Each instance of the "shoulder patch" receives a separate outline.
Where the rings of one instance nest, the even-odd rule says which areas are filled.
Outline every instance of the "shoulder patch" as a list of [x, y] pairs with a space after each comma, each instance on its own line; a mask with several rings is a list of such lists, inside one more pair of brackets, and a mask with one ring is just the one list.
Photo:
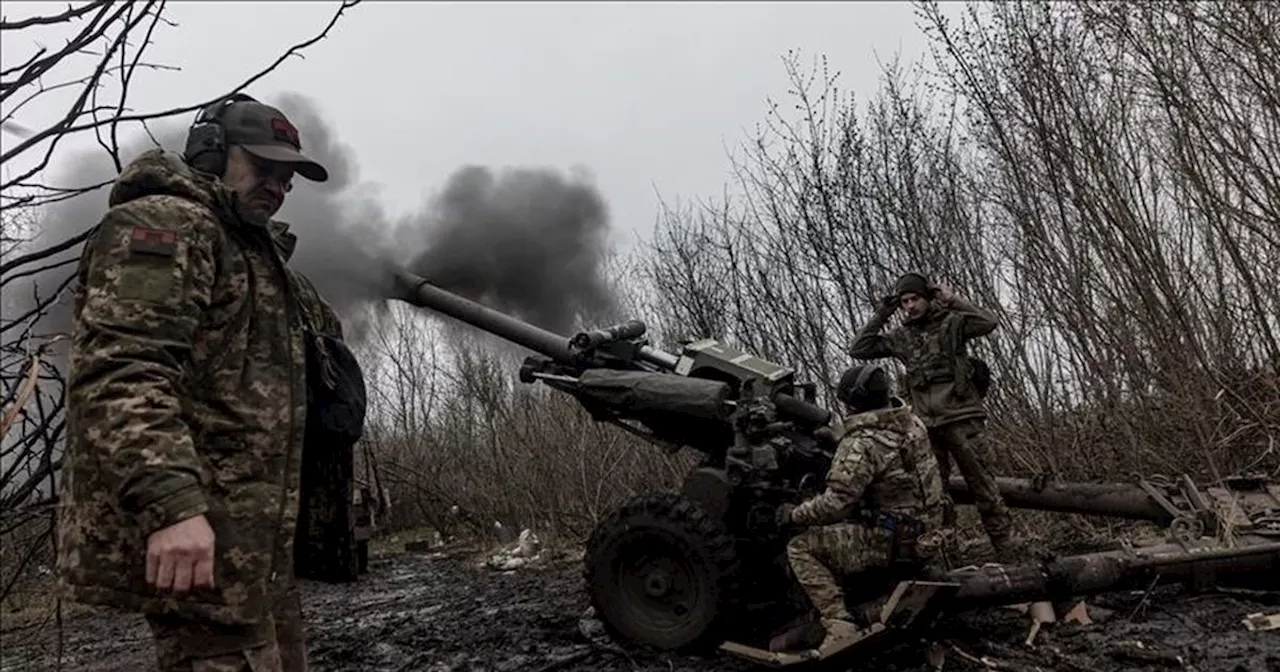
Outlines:
[[131, 233], [129, 249], [131, 253], [172, 257], [176, 252], [179, 234], [176, 230], [158, 229], [142, 226], [134, 226]]

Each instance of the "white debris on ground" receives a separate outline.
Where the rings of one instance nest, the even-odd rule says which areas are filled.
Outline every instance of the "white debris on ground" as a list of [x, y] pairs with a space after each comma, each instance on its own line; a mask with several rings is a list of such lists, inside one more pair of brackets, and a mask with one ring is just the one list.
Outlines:
[[578, 624], [579, 633], [588, 640], [598, 644], [607, 644], [609, 639], [603, 623], [597, 616], [594, 608], [589, 606], [582, 614], [579, 619]]
[[500, 571], [510, 571], [539, 562], [542, 558], [541, 543], [535, 534], [529, 529], [523, 529], [515, 543], [508, 546], [497, 553], [489, 557], [485, 564], [490, 568]]

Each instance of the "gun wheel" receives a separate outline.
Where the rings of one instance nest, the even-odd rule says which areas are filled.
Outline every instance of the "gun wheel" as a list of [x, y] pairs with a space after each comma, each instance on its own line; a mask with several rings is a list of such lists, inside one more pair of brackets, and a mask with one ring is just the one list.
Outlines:
[[666, 650], [689, 649], [715, 643], [731, 590], [731, 583], [737, 564], [733, 541], [724, 525], [685, 497], [666, 493], [639, 496], [615, 510], [597, 526], [587, 543], [584, 572], [592, 605], [614, 638]]

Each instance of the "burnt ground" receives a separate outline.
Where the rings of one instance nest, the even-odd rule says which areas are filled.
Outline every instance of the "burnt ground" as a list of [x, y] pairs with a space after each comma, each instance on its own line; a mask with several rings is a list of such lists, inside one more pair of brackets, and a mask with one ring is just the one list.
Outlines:
[[[317, 672], [366, 670], [483, 671], [528, 670], [670, 672], [699, 670], [720, 672], [759, 669], [724, 655], [708, 658], [625, 651], [598, 636], [598, 622], [580, 620], [587, 606], [577, 561], [559, 561], [545, 568], [501, 573], [478, 567], [475, 554], [410, 554], [373, 560], [363, 581], [350, 585], [304, 584], [304, 606], [308, 623], [311, 669]], [[1090, 600], [1094, 625], [1052, 624], [1040, 632], [1033, 647], [1022, 645], [1029, 627], [1025, 615], [1003, 608], [966, 614], [945, 621], [935, 633], [949, 651], [944, 670], [1002, 669], [1107, 672], [1148, 669], [1208, 672], [1272, 672], [1280, 669], [1280, 631], [1251, 632], [1240, 622], [1248, 613], [1280, 611], [1280, 594], [1188, 594], [1172, 587], [1148, 592], [1115, 594]], [[152, 650], [146, 628], [137, 617], [93, 611], [67, 621], [64, 628], [62, 670], [152, 670]], [[0, 634], [0, 671], [30, 672], [54, 669], [54, 630], [44, 626]], [[859, 661], [858, 670], [928, 671], [919, 645], [902, 647]]]

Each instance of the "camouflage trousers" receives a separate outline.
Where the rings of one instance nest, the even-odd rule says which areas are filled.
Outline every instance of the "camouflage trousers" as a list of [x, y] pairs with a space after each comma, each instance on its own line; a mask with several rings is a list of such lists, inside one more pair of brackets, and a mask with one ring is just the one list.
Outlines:
[[[951, 458], [955, 459], [957, 466], [971, 493], [985, 531], [993, 542], [1001, 542], [1009, 537], [1011, 524], [1009, 513], [986, 462], [988, 450], [984, 420], [977, 419], [961, 421], [929, 429], [932, 447], [937, 459], [945, 490], [951, 471]], [[954, 505], [948, 493], [944, 498], [946, 511], [943, 525], [954, 526]]]
[[855, 523], [840, 523], [810, 528], [793, 537], [787, 544], [787, 557], [792, 571], [811, 602], [824, 619], [851, 620], [841, 585], [844, 577], [850, 574], [872, 568], [888, 566], [891, 561], [892, 537], [888, 531]]
[[147, 620], [153, 634], [159, 672], [305, 672], [307, 668], [305, 633], [298, 590], [291, 582], [274, 600], [271, 616], [262, 627], [237, 627], [169, 615], [148, 615]]

